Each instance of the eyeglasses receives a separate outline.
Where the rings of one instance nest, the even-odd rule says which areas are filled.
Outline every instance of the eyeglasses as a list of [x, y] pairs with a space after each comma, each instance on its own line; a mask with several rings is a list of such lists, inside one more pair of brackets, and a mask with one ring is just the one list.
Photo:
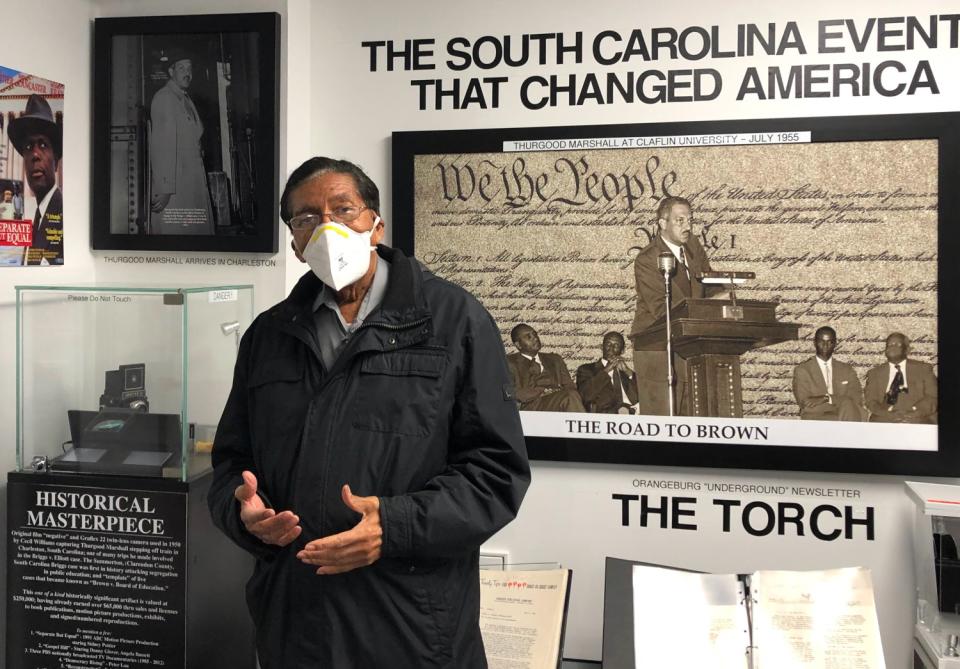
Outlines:
[[324, 212], [320, 214], [314, 213], [305, 213], [291, 218], [288, 223], [292, 231], [300, 231], [311, 230], [320, 224], [324, 217], [328, 217], [331, 221], [344, 224], [347, 224], [356, 220], [364, 210], [370, 209], [367, 206], [359, 207], [351, 205], [338, 206], [332, 212]]

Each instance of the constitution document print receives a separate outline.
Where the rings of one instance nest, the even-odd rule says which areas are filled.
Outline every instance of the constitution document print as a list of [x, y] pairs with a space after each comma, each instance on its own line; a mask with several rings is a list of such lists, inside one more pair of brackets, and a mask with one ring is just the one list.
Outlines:
[[[938, 410], [950, 395], [951, 354], [941, 346], [946, 295], [937, 289], [956, 269], [939, 259], [955, 208], [953, 148], [960, 148], [948, 114], [906, 119], [895, 117], [766, 121], [394, 134], [395, 220], [412, 219], [412, 230], [394, 232], [435, 273], [467, 288], [483, 302], [499, 324], [531, 451], [551, 458], [560, 448], [575, 459], [704, 464], [733, 457], [738, 466], [917, 471], [957, 464], [940, 434], [953, 429], [953, 419]], [[674, 412], [667, 410], [666, 286], [656, 262], [667, 254], [676, 266], [671, 277]], [[643, 398], [664, 399], [661, 408]], [[885, 452], [875, 460], [864, 451]]]

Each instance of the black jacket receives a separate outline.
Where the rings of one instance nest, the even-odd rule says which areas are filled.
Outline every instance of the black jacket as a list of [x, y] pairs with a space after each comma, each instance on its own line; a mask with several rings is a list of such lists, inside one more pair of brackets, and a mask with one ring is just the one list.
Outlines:
[[[390, 280], [381, 306], [369, 315], [330, 370], [324, 370], [313, 336], [311, 309], [321, 282], [308, 272], [284, 301], [259, 316], [242, 338], [231, 392], [218, 429], [213, 454], [214, 478], [208, 501], [214, 522], [239, 545], [257, 556], [256, 568], [247, 588], [248, 604], [257, 629], [258, 652], [263, 669], [486, 667], [479, 629], [478, 546], [515, 516], [529, 481], [529, 468], [500, 335], [491, 317], [473, 297], [455, 285], [434, 276], [401, 252], [381, 246], [377, 252], [391, 263]], [[342, 503], [339, 490], [345, 482], [360, 496], [379, 495], [383, 535], [382, 558], [369, 567], [334, 576], [320, 576], [294, 556], [309, 541], [351, 528], [360, 518]], [[243, 469], [252, 470], [269, 507], [297, 512], [304, 532], [286, 548], [265, 545], [244, 530], [233, 495]]]

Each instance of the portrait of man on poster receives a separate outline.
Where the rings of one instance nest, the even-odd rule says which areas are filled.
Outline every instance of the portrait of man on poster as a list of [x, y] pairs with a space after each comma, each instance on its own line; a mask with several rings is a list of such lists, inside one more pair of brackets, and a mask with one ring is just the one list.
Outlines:
[[[94, 249], [117, 249], [276, 252], [279, 236], [274, 213], [277, 199], [279, 84], [279, 14], [251, 13], [148, 17], [112, 17], [95, 20], [94, 151], [110, 168], [93, 172], [94, 201], [91, 240]], [[130, 132], [114, 133], [121, 126]]]
[[38, 94], [31, 94], [27, 100], [24, 113], [9, 123], [8, 134], [16, 150], [22, 157], [27, 184], [37, 203], [33, 219], [31, 245], [25, 250], [24, 265], [63, 265], [63, 201], [57, 182], [58, 169], [63, 154], [62, 128], [56, 121], [50, 105], [46, 98]]
[[150, 164], [150, 234], [165, 235], [208, 235], [214, 233], [214, 223], [201, 142], [204, 127], [199, 110], [189, 91], [193, 80], [193, 55], [180, 48], [173, 48], [165, 53], [165, 62], [168, 78], [166, 84], [155, 93], [150, 104], [150, 130], [149, 134]]

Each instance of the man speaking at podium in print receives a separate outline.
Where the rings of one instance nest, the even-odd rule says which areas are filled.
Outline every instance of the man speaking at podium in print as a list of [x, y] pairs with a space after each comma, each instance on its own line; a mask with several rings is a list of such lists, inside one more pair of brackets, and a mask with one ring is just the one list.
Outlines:
[[[635, 316], [630, 335], [641, 333], [666, 315], [665, 281], [658, 265], [658, 256], [669, 251], [676, 259], [676, 270], [671, 279], [671, 307], [688, 298], [704, 298], [725, 292], [722, 287], [706, 286], [696, 277], [700, 273], [712, 271], [705, 250], [692, 232], [693, 219], [690, 202], [682, 197], [669, 196], [661, 200], [657, 209], [658, 236], [638, 254], [634, 263], [637, 295]], [[666, 354], [662, 351], [634, 351], [635, 370], [638, 380], [638, 407], [640, 415], [669, 415]], [[684, 377], [686, 371], [684, 361], [675, 355], [676, 401], [680, 415], [687, 414]]]

